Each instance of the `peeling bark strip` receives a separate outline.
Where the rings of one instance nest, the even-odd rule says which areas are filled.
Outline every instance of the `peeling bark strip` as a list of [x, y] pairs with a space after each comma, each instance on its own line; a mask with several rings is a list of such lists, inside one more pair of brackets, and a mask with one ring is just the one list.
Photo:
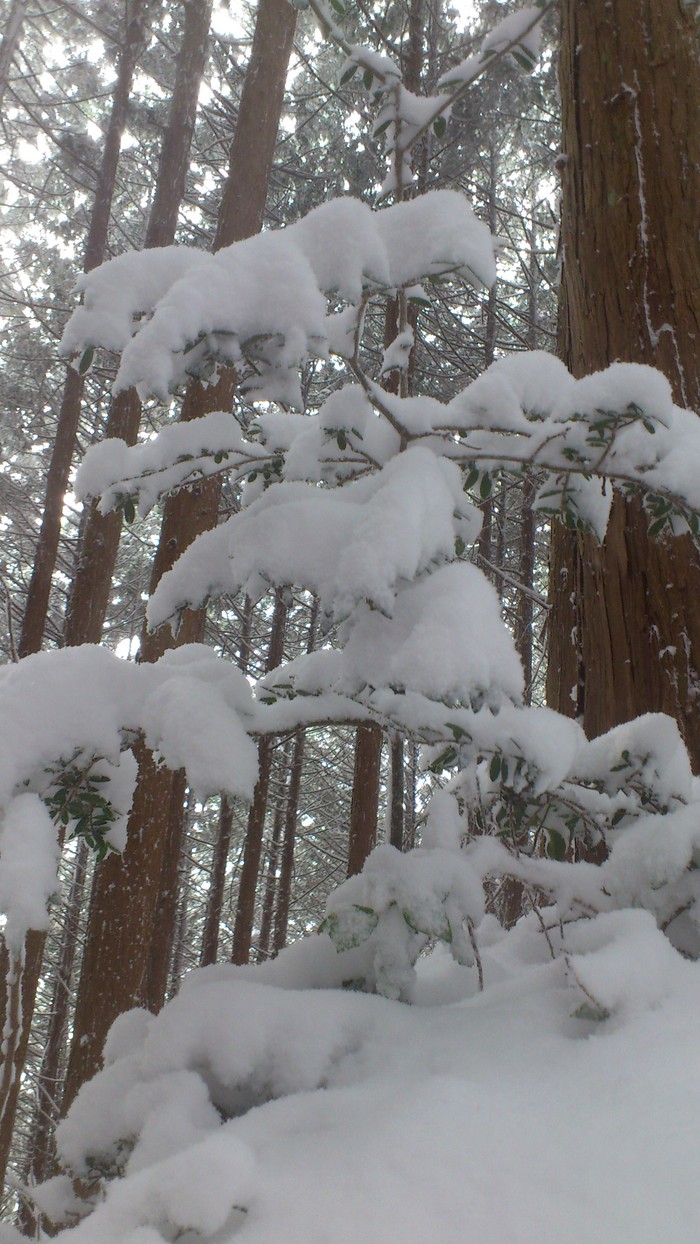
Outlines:
[[[700, 247], [698, 243], [698, 204], [700, 200], [700, 62], [694, 18], [680, 0], [563, 0], [560, 75], [563, 114], [562, 203], [563, 278], [560, 323], [560, 354], [576, 377], [618, 361], [649, 363], [666, 373], [678, 404], [700, 410]], [[697, 772], [700, 768], [700, 609], [700, 559], [688, 539], [648, 542], [641, 506], [616, 499], [605, 545], [557, 530], [552, 540], [549, 704], [565, 713], [581, 715], [586, 731], [593, 736], [646, 711], [665, 711], [677, 719]]]

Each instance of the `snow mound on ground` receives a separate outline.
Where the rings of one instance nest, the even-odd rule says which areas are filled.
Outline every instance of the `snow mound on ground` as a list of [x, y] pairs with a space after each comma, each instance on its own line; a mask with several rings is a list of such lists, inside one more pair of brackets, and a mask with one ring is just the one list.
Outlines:
[[[78, 1228], [59, 1233], [60, 1242], [155, 1244], [185, 1231], [183, 1238], [247, 1244], [352, 1244], [366, 1239], [387, 1244], [504, 1244], [541, 1244], [543, 1237], [592, 1244], [685, 1244], [699, 1233], [695, 1137], [700, 1099], [700, 968], [679, 958], [642, 912], [624, 912], [565, 929], [565, 943], [577, 975], [618, 1011], [618, 1019], [595, 1024], [570, 1017], [584, 995], [561, 959], [554, 963], [537, 921], [529, 917], [504, 936], [486, 928], [482, 948], [486, 989], [455, 1004], [457, 966], [429, 960], [422, 970], [432, 1006], [410, 1007], [357, 993], [284, 989], [254, 980], [284, 979], [287, 961], [294, 979], [309, 983], [304, 950], [258, 970], [223, 967], [192, 973], [180, 997], [149, 1021], [140, 1013], [111, 1038], [111, 1063], [79, 1096], [62, 1130], [61, 1146], [77, 1155], [124, 1127], [123, 1102], [129, 1097], [132, 1127], [141, 1130], [123, 1160], [125, 1175], [108, 1186], [106, 1198]], [[164, 1122], [182, 1101], [179, 1126], [199, 1120], [171, 1146]], [[206, 1112], [213, 1096], [239, 1113], [226, 1121]], [[621, 998], [617, 982], [626, 971], [629, 985]]]

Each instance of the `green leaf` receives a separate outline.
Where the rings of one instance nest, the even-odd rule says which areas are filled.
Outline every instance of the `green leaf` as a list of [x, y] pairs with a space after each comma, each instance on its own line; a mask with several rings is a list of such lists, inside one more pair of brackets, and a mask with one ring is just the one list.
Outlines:
[[426, 297], [417, 294], [413, 294], [408, 296], [407, 300], [409, 304], [424, 308], [430, 308], [431, 304], [430, 300]]
[[341, 16], [345, 16], [346, 12], [345, 7], [340, 0], [330, 0], [331, 5], [334, 10]]
[[536, 62], [532, 55], [521, 47], [513, 49], [511, 54], [520, 67], [529, 73], [535, 69]]
[[336, 439], [338, 447], [343, 452], [347, 447], [347, 438], [345, 432], [341, 429], [337, 434]]
[[89, 346], [84, 352], [79, 361], [78, 366], [78, 373], [82, 376], [86, 375], [89, 371], [93, 362], [95, 350], [93, 346]]
[[564, 861], [566, 857], [567, 844], [562, 834], [553, 829], [547, 829], [547, 836], [546, 854], [551, 859], [559, 861]]
[[476, 466], [472, 465], [469, 470], [463, 486], [463, 491], [469, 491], [474, 487], [478, 480], [480, 474], [479, 470]]
[[363, 83], [365, 87], [368, 91], [371, 90], [374, 78], [370, 69], [366, 69], [363, 74]]
[[495, 753], [491, 760], [489, 768], [489, 776], [492, 782], [496, 782], [501, 774], [501, 756]]
[[649, 527], [648, 532], [649, 537], [654, 537], [660, 534], [667, 524], [667, 516], [665, 515], [655, 520]]
[[438, 116], [433, 124], [433, 130], [436, 136], [439, 138], [443, 137], [446, 132], [447, 126], [447, 122], [445, 116]]
[[388, 128], [392, 123], [393, 117], [388, 117], [376, 126], [373, 131], [373, 137], [378, 137], [385, 133]]
[[480, 496], [482, 500], [486, 500], [491, 496], [492, 488], [492, 482], [491, 477], [486, 473], [482, 478], [480, 483], [479, 490]]
[[132, 498], [128, 497], [123, 503], [122, 510], [123, 508], [124, 519], [127, 524], [131, 524], [135, 521], [136, 513], [134, 502]]
[[340, 85], [344, 85], [352, 79], [356, 73], [358, 68], [357, 63], [351, 63], [342, 71], [339, 81]]

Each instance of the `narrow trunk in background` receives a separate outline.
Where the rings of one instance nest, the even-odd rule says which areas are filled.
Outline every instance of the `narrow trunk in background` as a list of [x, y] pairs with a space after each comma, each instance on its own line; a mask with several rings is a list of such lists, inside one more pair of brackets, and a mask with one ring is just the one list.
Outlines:
[[[222, 914], [227, 862], [233, 826], [233, 810], [230, 800], [222, 795], [208, 894], [200, 960], [202, 966], [216, 962], [218, 952], [220, 924]], [[241, 616], [238, 646], [237, 665], [243, 674], [247, 674], [250, 662], [253, 607], [250, 597], [246, 595]]]
[[[619, 360], [653, 365], [666, 373], [678, 404], [698, 410], [700, 399], [700, 261], [697, 206], [700, 201], [700, 66], [696, 26], [691, 8], [677, 0], [563, 0], [560, 75], [563, 114], [562, 201], [563, 278], [561, 310], [561, 356], [577, 377]], [[581, 718], [588, 735], [596, 735], [645, 711], [663, 711], [676, 718], [697, 772], [700, 768], [700, 697], [697, 692], [700, 663], [700, 563], [689, 538], [648, 541], [641, 505], [616, 498], [605, 545], [556, 529], [552, 539], [550, 646], [548, 701], [555, 709]]]
[[[273, 953], [277, 954], [286, 945], [294, 866], [294, 857], [305, 746], [305, 730], [302, 728], [296, 733], [292, 755], [284, 828], [279, 882], [277, 892], [273, 940]], [[318, 600], [314, 598], [311, 610], [306, 651], [307, 655], [314, 651], [316, 640], [318, 617]]]
[[27, 14], [28, 0], [12, 0], [10, 10], [6, 19], [2, 39], [0, 43], [0, 106], [8, 88], [13, 59], [19, 43], [25, 18]]
[[[249, 961], [255, 910], [255, 905], [271, 770], [273, 741], [272, 737], [266, 736], [260, 739], [258, 747], [258, 778], [248, 818], [233, 937], [232, 963], [244, 964]], [[283, 593], [277, 589], [265, 672], [269, 672], [279, 666], [283, 660], [287, 607]]]

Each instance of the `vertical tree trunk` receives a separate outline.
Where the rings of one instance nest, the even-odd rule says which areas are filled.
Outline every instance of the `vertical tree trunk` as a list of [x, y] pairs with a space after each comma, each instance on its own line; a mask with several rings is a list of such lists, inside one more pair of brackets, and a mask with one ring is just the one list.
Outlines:
[[[277, 888], [277, 896], [273, 942], [273, 951], [275, 955], [286, 945], [294, 863], [294, 856], [305, 745], [305, 731], [301, 728], [296, 734], [294, 741], [285, 816], [279, 884]], [[306, 653], [311, 653], [315, 647], [318, 616], [318, 600], [314, 599], [311, 610]]]
[[[84, 380], [77, 372], [68, 368], [44, 498], [43, 515], [28, 592], [19, 644], [20, 658], [41, 649], [49, 604], [50, 592], [59, 544], [62, 513], [80, 417]], [[107, 244], [109, 217], [121, 144], [135, 67], [144, 46], [147, 32], [143, 0], [132, 0], [125, 8], [125, 34], [119, 59], [111, 113], [105, 138], [102, 160], [91, 215], [84, 257], [84, 271], [89, 271], [102, 262]]]
[[[218, 951], [219, 933], [223, 904], [226, 870], [233, 825], [233, 810], [229, 798], [222, 796], [220, 814], [208, 895], [200, 961], [202, 966], [216, 962]], [[253, 606], [251, 598], [246, 595], [242, 612], [238, 645], [237, 665], [243, 674], [248, 672], [250, 661]]]
[[[525, 589], [519, 593], [517, 605], [516, 646], [523, 666], [526, 704], [531, 703], [533, 667], [533, 598], [531, 594], [534, 584], [535, 556], [535, 515], [533, 506], [535, 498], [535, 486], [531, 471], [526, 471], [523, 475], [518, 578]], [[530, 252], [527, 277], [528, 281], [528, 349], [535, 351], [538, 345], [538, 320], [537, 287], [538, 283], [536, 206], [533, 195], [530, 241]]]
[[[80, 415], [84, 379], [72, 369], [67, 370], [55, 441], [47, 479], [42, 518], [18, 648], [20, 658], [38, 651], [42, 644], [60, 535], [61, 518]], [[147, 33], [143, 0], [134, 0], [125, 10], [125, 32], [117, 69], [117, 78], [112, 99], [112, 106], [94, 198], [84, 256], [84, 270], [89, 271], [102, 261], [106, 247], [110, 210], [133, 76]], [[0, 1126], [0, 1181], [4, 1181], [14, 1126], [14, 1121], [45, 939], [43, 934], [30, 932], [22, 961], [22, 982], [13, 986], [21, 995], [21, 1006], [17, 1011], [22, 1027], [13, 1037], [13, 1074], [5, 1079], [8, 1091], [3, 1098]]]
[[[70, 1006], [72, 977], [77, 950], [81, 907], [84, 893], [88, 856], [88, 847], [82, 838], [78, 845], [70, 891], [66, 907], [59, 960], [52, 995], [50, 1018], [37, 1086], [36, 1118], [30, 1146], [31, 1157], [29, 1171], [32, 1182], [39, 1183], [52, 1173], [55, 1162], [55, 1151], [53, 1143], [53, 1129], [57, 1120], [60, 1101], [59, 1082], [62, 1055], [66, 1038], [66, 1030]], [[32, 1230], [36, 1225], [28, 1216], [23, 1224], [26, 1231]]]
[[1, 106], [9, 84], [9, 80], [13, 59], [18, 46], [28, 6], [28, 0], [13, 0], [7, 17], [0, 45], [0, 104]]
[[[560, 73], [564, 131], [563, 152], [561, 355], [577, 377], [618, 360], [651, 364], [666, 373], [678, 404], [697, 409], [700, 401], [700, 257], [695, 206], [700, 200], [700, 64], [694, 15], [680, 0], [590, 0], [587, 4], [564, 0]], [[665, 711], [677, 719], [697, 771], [700, 766], [700, 700], [696, 692], [700, 655], [700, 565], [689, 539], [648, 541], [641, 505], [616, 498], [604, 546], [556, 530], [552, 539], [549, 703], [564, 712], [581, 716], [586, 731], [593, 736], [644, 711]]]
[[398, 732], [394, 731], [390, 738], [391, 794], [390, 819], [390, 829], [389, 838], [390, 844], [400, 850], [404, 850], [404, 827], [405, 811], [404, 807], [405, 789], [404, 760], [404, 740]]
[[[258, 778], [248, 819], [233, 938], [232, 963], [245, 964], [249, 959], [254, 919], [256, 895], [271, 772], [273, 741], [271, 737], [262, 737], [258, 746]], [[266, 673], [277, 668], [283, 659], [283, 653], [287, 608], [282, 591], [277, 589], [266, 667]]]
[[[120, 860], [106, 859], [98, 870], [90, 913], [86, 953], [79, 989], [64, 1104], [67, 1110], [81, 1084], [97, 1070], [104, 1038], [116, 1015], [144, 1001], [153, 930], [153, 912], [158, 902], [173, 775], [161, 772], [142, 748], [141, 766], [126, 850]], [[254, 39], [231, 150], [229, 172], [218, 219], [215, 247], [224, 246], [258, 231], [262, 220], [285, 87], [285, 78], [295, 26], [295, 11], [283, 0], [260, 0]], [[167, 499], [152, 584], [199, 533], [215, 525], [220, 484], [216, 477]], [[217, 386], [190, 385], [181, 417], [194, 417], [232, 405], [233, 377], [224, 375]], [[204, 616], [187, 611], [176, 642], [190, 642], [201, 634]], [[142, 659], [152, 659], [173, 642], [162, 628], [142, 645]], [[227, 396], [212, 407], [215, 387], [229, 388]], [[126, 963], [122, 946], [131, 943]]]
[[260, 931], [257, 952], [257, 960], [261, 962], [269, 957], [278, 880], [278, 873], [287, 799], [285, 779], [290, 757], [290, 740], [288, 740], [278, 766], [278, 788], [276, 794], [274, 815], [265, 871], [264, 893], [262, 905]]
[[218, 829], [208, 897], [200, 960], [200, 964], [204, 966], [215, 963], [217, 959], [221, 916], [225, 882], [226, 869], [233, 825], [233, 809], [228, 798], [222, 796]]
[[380, 779], [382, 734], [379, 725], [368, 723], [357, 728], [356, 737], [352, 797], [351, 804], [347, 875], [351, 876], [361, 871], [368, 856], [376, 844]]
[[[165, 246], [173, 243], [179, 210], [183, 196], [196, 117], [198, 95], [206, 60], [212, 4], [210, 0], [184, 4], [184, 25], [181, 45], [178, 55], [174, 88], [163, 138], [155, 187], [144, 244], [145, 248]], [[123, 517], [121, 510], [104, 515], [99, 512], [96, 501], [86, 508], [81, 527], [77, 563], [68, 598], [63, 642], [68, 646], [84, 643], [98, 643], [101, 639], [120, 539]], [[136, 443], [141, 414], [141, 405], [135, 390], [127, 389], [112, 399], [104, 437], [118, 437], [130, 444]]]

